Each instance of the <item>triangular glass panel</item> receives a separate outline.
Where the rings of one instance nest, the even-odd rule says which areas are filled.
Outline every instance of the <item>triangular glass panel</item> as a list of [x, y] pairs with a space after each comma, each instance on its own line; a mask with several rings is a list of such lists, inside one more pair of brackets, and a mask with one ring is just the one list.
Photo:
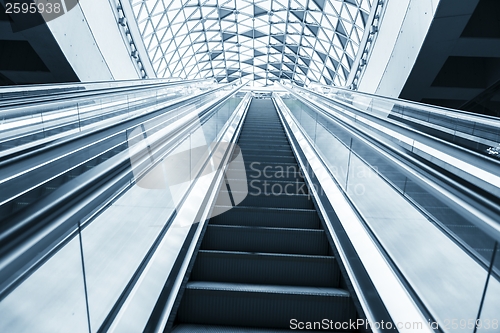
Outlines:
[[254, 5], [253, 7], [254, 11], [254, 17], [263, 16], [261, 15], [265, 15], [269, 12], [268, 11], [258, 6]]

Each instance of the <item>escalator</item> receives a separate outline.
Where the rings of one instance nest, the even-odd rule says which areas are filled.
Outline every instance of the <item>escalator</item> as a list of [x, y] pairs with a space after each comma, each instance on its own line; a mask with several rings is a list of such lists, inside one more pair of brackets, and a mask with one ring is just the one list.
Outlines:
[[[161, 156], [172, 149], [179, 137], [184, 137], [205, 122], [210, 126], [217, 120], [226, 122], [234, 103], [238, 104], [241, 98], [233, 96], [237, 90], [223, 91], [219, 96], [214, 94], [225, 87], [221, 86], [193, 97], [156, 110], [151, 110], [98, 129], [71, 134], [60, 139], [32, 150], [21, 150], [16, 154], [0, 157], [0, 268], [2, 272], [0, 280], [0, 301], [20, 285], [30, 276], [35, 263], [42, 266], [49, 260], [79, 232], [82, 223], [94, 223], [93, 214], [105, 209], [114, 197], [130, 189], [134, 184], [134, 170], [142, 170], [150, 167], [152, 157]], [[149, 152], [146, 156], [136, 143], [147, 135]], [[133, 162], [136, 169], [131, 168]]]
[[[52, 143], [45, 143], [31, 149], [22, 150], [16, 153], [4, 156], [0, 155], [0, 167], [2, 171], [0, 178], [1, 191], [0, 196], [0, 219], [5, 220], [9, 217], [50, 194], [58, 188], [97, 166], [127, 150], [130, 131], [137, 126], [144, 125], [148, 128], [148, 135], [155, 133], [209, 100], [214, 99], [212, 95], [206, 94], [186, 101], [182, 101], [163, 108], [105, 125], [101, 128], [75, 133], [70, 133]], [[71, 130], [73, 126], [80, 126], [76, 123], [59, 127], [18, 139], [3, 142], [0, 132], [0, 152], [8, 146], [15, 146], [31, 142], [36, 143], [36, 139], [42, 139], [45, 135], [49, 136]], [[94, 118], [100, 118], [102, 122], [107, 117], [102, 115]], [[123, 167], [128, 167], [128, 163], [124, 163]]]
[[[347, 332], [371, 332], [368, 323], [391, 323], [385, 331], [397, 331], [394, 323], [437, 323], [444, 318], [495, 318], [498, 272], [500, 265], [497, 240], [486, 238], [480, 224], [470, 224], [462, 208], [451, 204], [446, 192], [429, 192], [428, 187], [441, 185], [432, 177], [428, 184], [413, 178], [418, 165], [391, 157], [371, 136], [330, 116], [327, 109], [308, 107], [305, 98], [297, 101], [297, 96], [252, 92], [233, 96], [239, 87], [217, 99], [206, 92], [169, 108], [163, 108], [92, 131], [64, 136], [57, 140], [0, 160], [0, 221], [0, 313], [9, 319], [0, 323], [0, 331], [23, 332], [39, 331], [68, 332], [78, 315], [81, 331], [112, 332], [280, 332], [297, 330]], [[163, 167], [163, 181], [171, 176], [169, 158], [189, 151], [189, 158], [171, 167], [188, 169], [190, 182], [160, 188], [143, 186], [148, 176]], [[199, 144], [217, 142], [217, 149], [198, 157]], [[445, 237], [453, 232], [471, 251]], [[490, 261], [477, 264], [472, 249]], [[463, 301], [457, 303], [455, 290], [459, 290]], [[356, 192], [357, 185], [364, 185], [362, 194]], [[229, 155], [237, 139], [238, 147]], [[477, 305], [485, 308], [478, 314]], [[304, 176], [299, 164], [308, 172]]]
[[[358, 316], [353, 300], [348, 290], [317, 211], [311, 198], [272, 101], [268, 99], [252, 99], [238, 143], [244, 159], [244, 165], [231, 165], [228, 176], [232, 168], [246, 169], [247, 179], [227, 179], [220, 191], [214, 210], [227, 211], [210, 219], [196, 256], [192, 261], [189, 278], [178, 297], [178, 308], [171, 312], [169, 330], [173, 325], [173, 332], [261, 332], [300, 328], [308, 322], [322, 322], [326, 319], [332, 323], [355, 321]], [[249, 194], [240, 204], [229, 210], [221, 204], [228, 195], [232, 199], [231, 184], [247, 181]], [[325, 330], [325, 326], [312, 328]]]

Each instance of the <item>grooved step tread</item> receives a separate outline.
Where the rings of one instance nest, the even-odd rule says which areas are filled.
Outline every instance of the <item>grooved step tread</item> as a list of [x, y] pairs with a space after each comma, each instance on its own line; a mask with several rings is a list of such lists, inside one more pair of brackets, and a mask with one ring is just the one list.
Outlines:
[[195, 324], [235, 326], [288, 329], [292, 318], [299, 318], [304, 321], [320, 321], [326, 318], [335, 322], [342, 322], [356, 319], [356, 312], [349, 293], [344, 290], [336, 288], [303, 287], [291, 286], [260, 285], [196, 281], [187, 283], [183, 299], [178, 312], [179, 323], [188, 322]]
[[310, 229], [316, 229], [320, 228], [320, 220], [315, 210], [282, 208], [252, 207], [235, 206], [230, 208], [225, 206], [215, 206], [213, 212], [215, 216], [219, 210], [225, 212], [212, 218], [209, 222], [214, 224], [231, 225], [255, 226], [274, 227], [284, 227]]
[[[249, 195], [258, 195], [260, 190], [260, 193], [265, 193], [267, 192], [272, 194], [273, 185], [281, 189], [286, 190], [290, 193], [306, 195], [309, 193], [306, 185], [304, 181], [300, 179], [278, 181], [269, 179], [265, 182], [261, 180], [257, 179], [239, 179], [234, 177], [228, 177], [228, 182], [230, 186], [239, 189], [243, 188], [244, 184], [246, 184]], [[291, 186], [285, 187], [290, 184], [292, 184]], [[275, 190], [276, 194], [277, 190]]]
[[253, 149], [245, 149], [245, 156], [251, 156], [255, 155], [262, 156], [262, 154], [270, 155], [274, 156], [276, 154], [282, 154], [282, 156], [293, 156], [292, 150], [290, 149], [275, 149], [271, 150]]
[[338, 287], [340, 273], [334, 257], [328, 256], [321, 256], [277, 253], [258, 253], [227, 251], [206, 250], [200, 250], [191, 274], [191, 281], [211, 281], [235, 283], [266, 284], [296, 286]]
[[[295, 170], [299, 170], [298, 164], [294, 162], [290, 161], [289, 162], [277, 161], [263, 161], [255, 160], [248, 158], [246, 159], [245, 159], [243, 164], [240, 162], [233, 163], [231, 164], [231, 168], [237, 169], [238, 168], [242, 168], [242, 166], [245, 166], [245, 168], [260, 167], [262, 168], [269, 165], [270, 166], [275, 168], [277, 167], [281, 167], [285, 170], [290, 167], [290, 171]], [[283, 157], [287, 157], [289, 156], [285, 156]]]
[[287, 286], [275, 285], [253, 284], [231, 283], [200, 281], [192, 281], [187, 283], [186, 289], [195, 290], [225, 291], [266, 294], [297, 295], [331, 297], [338, 297], [349, 298], [350, 296], [349, 292], [343, 289], [336, 288], [301, 286]]
[[[207, 325], [182, 324], [177, 326], [173, 329], [172, 333], [278, 333], [293, 332], [297, 332], [297, 329], [266, 329], [246, 327], [225, 326]], [[329, 332], [342, 333], [345, 331], [327, 331], [323, 330], [319, 331], [313, 330], [307, 330], [307, 332], [320, 333]]]
[[[229, 173], [233, 173], [242, 175], [244, 171], [245, 172], [249, 181], [256, 180], [264, 180], [269, 181], [282, 180], [293, 181], [298, 180], [303, 181], [303, 176], [297, 167], [294, 172], [287, 170], [286, 166], [269, 167], [264, 174], [263, 170], [257, 169], [254, 164], [253, 171], [252, 168], [241, 169], [230, 167], [227, 172]], [[236, 164], [235, 167], [239, 167]], [[264, 167], [266, 166], [260, 165]]]
[[319, 229], [306, 229], [259, 227], [231, 226], [209, 224], [201, 245], [201, 250], [218, 250], [248, 252], [284, 253], [293, 254], [324, 255], [328, 255], [328, 243], [324, 231]]
[[[237, 205], [244, 207], [259, 207], [282, 208], [314, 209], [314, 205], [311, 197], [306, 194], [297, 194], [298, 188], [294, 183], [287, 184], [284, 186], [267, 186], [261, 189], [257, 189], [252, 182], [248, 188], [248, 192], [235, 191], [231, 190], [232, 195], [241, 198], [246, 194], [246, 197]], [[224, 205], [229, 195], [228, 190], [221, 190], [216, 205]], [[230, 188], [232, 189], [231, 183]]]
[[[326, 318], [334, 322], [347, 322], [357, 318], [353, 301], [348, 291], [339, 288], [341, 273], [336, 259], [332, 254], [326, 232], [321, 227], [321, 221], [312, 201], [295, 157], [272, 101], [268, 99], [254, 99], [251, 103], [237, 144], [241, 149], [243, 161], [231, 163], [227, 170], [227, 183], [221, 189], [213, 209], [213, 214], [206, 228], [176, 315], [176, 326], [172, 332], [250, 332], [290, 332], [290, 319], [297, 318], [301, 321], [321, 321]], [[238, 198], [237, 206], [231, 207], [226, 199], [232, 195]]]

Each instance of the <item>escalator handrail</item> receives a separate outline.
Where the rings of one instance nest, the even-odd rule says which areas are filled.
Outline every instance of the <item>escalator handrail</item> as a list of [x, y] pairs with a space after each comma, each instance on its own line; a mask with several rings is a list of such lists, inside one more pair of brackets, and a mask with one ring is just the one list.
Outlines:
[[[307, 105], [336, 122], [340, 122], [345, 127], [354, 132], [369, 142], [379, 151], [385, 156], [391, 156], [391, 159], [410, 166], [406, 171], [412, 174], [422, 184], [426, 184], [427, 175], [418, 173], [412, 169], [412, 166], [417, 166], [435, 178], [432, 182], [438, 181], [437, 186], [434, 186], [434, 190], [454, 202], [461, 207], [465, 206], [470, 215], [475, 217], [472, 221], [477, 227], [494, 239], [500, 242], [500, 228], [495, 217], [500, 216], [500, 206], [496, 203], [474, 192], [467, 187], [431, 168], [414, 158], [380, 141], [371, 138], [358, 130], [338, 119], [320, 107], [303, 98], [302, 96], [294, 94], [294, 96]], [[473, 252], [467, 251], [479, 264], [484, 265], [484, 261]], [[387, 181], [385, 177], [377, 170], [373, 170], [378, 174]], [[419, 210], [422, 208], [415, 206], [414, 202], [410, 202]], [[427, 217], [433, 219], [426, 212]], [[477, 209], [478, 204], [482, 209]]]
[[[108, 199], [114, 193], [132, 185], [134, 176], [130, 167], [130, 156], [126, 150], [116, 156], [90, 170], [86, 174], [76, 178], [71, 182], [66, 183], [47, 197], [15, 215], [10, 228], [4, 229], [2, 224], [0, 235], [0, 272], [8, 270], [9, 275], [3, 273], [0, 282], [0, 300], [13, 290], [25, 277], [34, 266], [38, 267], [41, 263], [46, 261], [57, 249], [57, 243], [65, 240], [76, 232], [76, 227], [84, 217], [90, 214], [95, 215], [97, 210], [103, 210], [107, 205], [107, 199], [100, 198], [82, 206], [80, 202], [86, 202], [99, 193], [106, 193]], [[199, 112], [200, 117], [207, 117], [229, 98], [235, 94], [241, 87], [240, 85], [209, 105], [204, 106]], [[162, 142], [166, 140], [171, 144], [179, 141], [178, 138], [189, 132], [197, 123], [196, 119], [170, 133], [167, 138], [163, 137]], [[34, 248], [34, 243], [41, 243], [42, 239], [44, 244], [50, 244], [49, 248]], [[143, 158], [143, 163], [149, 165], [149, 155]], [[28, 259], [23, 257], [25, 252], [31, 252]], [[63, 230], [56, 233], [53, 231], [59, 228]], [[25, 261], [20, 262], [17, 258], [21, 258]], [[14, 270], [10, 269], [10, 265], [14, 267]], [[25, 234], [25, 230], [31, 234]]]
[[[393, 322], [406, 322], [408, 313], [417, 322], [427, 323], [426, 309], [416, 302], [401, 281], [398, 273], [385, 252], [381, 250], [380, 245], [369, 228], [361, 215], [338, 184], [322, 156], [318, 154], [313, 143], [300, 125], [300, 123], [289, 110], [279, 96], [274, 94], [273, 98], [292, 143], [292, 147], [304, 171], [304, 175], [308, 183], [313, 184], [313, 176], [320, 187], [316, 188], [312, 185], [311, 190], [327, 226], [327, 231], [335, 242], [340, 256], [339, 260], [345, 267], [362, 308], [369, 322], [378, 323], [385, 319], [384, 308]], [[327, 208], [319, 193], [325, 197], [330, 206]], [[372, 326], [374, 332], [386, 332], [378, 327]], [[434, 332], [427, 327], [423, 326], [423, 331]], [[304, 167], [306, 161], [308, 166]]]
[[[130, 82], [131, 86], [123, 86], [99, 88], [88, 90], [78, 90], [70, 91], [66, 93], [56, 92], [47, 96], [22, 97], [14, 99], [10, 99], [3, 103], [4, 100], [0, 99], [0, 116], [7, 111], [6, 108], [24, 105], [39, 104], [59, 102], [85, 97], [89, 98], [106, 94], [117, 93], [117, 94], [137, 91], [155, 88], [159, 89], [193, 84], [214, 83], [209, 79], [194, 79], [192, 80], [188, 80], [168, 82], [159, 82], [143, 84], [139, 85], [133, 84], [136, 80]], [[2, 90], [7, 88], [0, 88], [0, 95], [2, 94]], [[81, 83], [82, 87], [87, 83]], [[141, 83], [143, 80], [139, 80]]]
[[[147, 117], [162, 110], [160, 109], [151, 112], [147, 114], [137, 114], [129, 118], [123, 119], [105, 128], [93, 128], [87, 131], [79, 132], [74, 135], [56, 140], [48, 143], [43, 143], [38, 147], [31, 147], [27, 152], [23, 153], [23, 151], [14, 151], [9, 154], [5, 155], [0, 152], [0, 168], [5, 165], [19, 161], [28, 157], [32, 157], [44, 152], [81, 139], [102, 131], [109, 129], [109, 128], [119, 126], [142, 117]], [[168, 106], [168, 108], [187, 105], [193, 98], [191, 95], [178, 100], [174, 100], [172, 104]], [[226, 84], [204, 92], [196, 96], [197, 97], [205, 96], [225, 89], [231, 86], [231, 84]]]
[[[383, 117], [376, 113], [371, 113], [346, 102], [341, 100], [333, 99], [315, 92], [300, 88], [298, 89], [308, 94], [312, 94], [321, 100], [321, 103], [326, 104], [333, 108], [344, 108], [349, 110], [358, 116], [366, 118], [372, 118], [382, 122], [388, 123], [408, 131], [412, 132], [444, 142], [454, 145], [457, 145], [455, 143], [429, 134], [413, 127], [409, 126], [403, 122], [387, 117]], [[453, 135], [459, 136], [463, 139], [470, 140], [469, 137], [473, 136], [485, 144], [494, 144], [498, 143], [487, 138], [474, 135], [447, 127], [439, 128], [441, 125], [435, 123], [423, 121], [418, 118], [410, 117], [406, 115], [400, 115], [404, 117], [411, 118], [412, 122], [417, 123], [428, 128], [432, 128], [445, 133], [453, 132]], [[496, 127], [500, 127], [500, 119], [496, 119]], [[450, 118], [450, 114], [446, 114], [442, 117]]]
[[[37, 102], [33, 103], [23, 100], [12, 106], [4, 110], [0, 109], [1, 124], [10, 124], [7, 129], [0, 130], [0, 137], [5, 136], [0, 142], [8, 142], [29, 135], [34, 135], [38, 133], [44, 133], [46, 128], [51, 130], [55, 121], [63, 121], [63, 124], [55, 124], [61, 127], [86, 121], [91, 118], [81, 119], [80, 108], [86, 108], [87, 105], [95, 105], [96, 98], [103, 98], [107, 99], [116, 98], [121, 98], [121, 105], [128, 105], [129, 101], [129, 95], [134, 94], [147, 92], [155, 94], [158, 99], [158, 92], [163, 93], [164, 89], [172, 89], [172, 87], [166, 86], [142, 86], [121, 87], [108, 90], [93, 91], [87, 92], [83, 91], [72, 97], [62, 97], [58, 100], [50, 99], [46, 102], [41, 103]], [[203, 84], [204, 80], [197, 81], [193, 80], [174, 84], [173, 87], [182, 86], [190, 86]], [[71, 113], [70, 119], [77, 117], [79, 119], [64, 123], [65, 116], [58, 119], [53, 119], [55, 115], [64, 114], [65, 111]], [[103, 109], [100, 107], [99, 113], [108, 114], [111, 107], [115, 113], [115, 107], [105, 104]], [[28, 127], [28, 132], [22, 133], [14, 133], [20, 131], [24, 127]], [[51, 118], [47, 126], [45, 119], [47, 117]], [[43, 127], [41, 131], [39, 128], [32, 129], [33, 126]], [[89, 114], [94, 118], [100, 117], [95, 115]], [[87, 117], [87, 111], [82, 115]], [[8, 136], [1, 135], [6, 132]], [[12, 117], [9, 117], [9, 113], [12, 113]]]
[[[472, 113], [467, 111], [449, 108], [440, 106], [436, 106], [409, 100], [403, 100], [401, 99], [373, 94], [360, 91], [354, 91], [346, 88], [335, 86], [330, 86], [320, 85], [330, 90], [336, 90], [351, 94], [357, 94], [381, 101], [389, 101], [393, 103], [405, 106], [417, 108], [427, 112], [436, 113], [446, 115], [452, 113], [459, 118], [492, 126], [498, 126], [499, 119], [498, 117], [481, 114]], [[306, 91], [314, 93], [326, 98], [326, 97], [316, 92], [306, 89]], [[294, 84], [293, 88], [305, 89]]]
[[[217, 170], [209, 184], [207, 191], [200, 190], [197, 183], [193, 183], [189, 192], [195, 191], [206, 194], [198, 198], [198, 202], [194, 205], [190, 202], [185, 202], [175, 217], [181, 219], [184, 207], [186, 211], [191, 211], [199, 209], [194, 220], [188, 221], [191, 225], [189, 234], [184, 241], [184, 245], [176, 259], [171, 271], [164, 275], [167, 281], [162, 288], [155, 305], [143, 331], [160, 333], [165, 331], [165, 327], [170, 314], [173, 309], [182, 284], [195, 250], [205, 226], [208, 222], [208, 216], [213, 208], [213, 204], [217, 198], [218, 190], [223, 182], [226, 169], [231, 157], [231, 151], [226, 151], [225, 156], [221, 159], [217, 157], [220, 162], [219, 167], [214, 166]], [[227, 140], [219, 141], [229, 143], [230, 150], [234, 148], [243, 124], [251, 99], [248, 92], [225, 125], [224, 135], [228, 135]], [[135, 313], [134, 306], [120, 307], [117, 312], [108, 317], [104, 324], [99, 328], [98, 333], [114, 332], [116, 328], [125, 325], [121, 321], [131, 313]], [[161, 251], [156, 251], [150, 260], [153, 266], [163, 255]], [[148, 285], [134, 286], [135, 290], [134, 294], [138, 294], [142, 290], [151, 289]], [[141, 296], [138, 296], [135, 308], [144, 306]], [[211, 156], [205, 160], [205, 168], [212, 161]], [[186, 193], [184, 200], [188, 200], [187, 198], [190, 193]], [[168, 239], [163, 239], [162, 243], [168, 243]], [[203, 175], [203, 167], [198, 173]], [[155, 250], [161, 249], [161, 243]], [[239, 113], [241, 117], [238, 121]], [[200, 203], [200, 198], [204, 198]]]
[[[416, 130], [410, 129], [411, 131], [449, 147], [451, 152], [455, 149], [477, 160], [474, 164], [467, 161], [460, 160], [461, 164], [460, 169], [456, 164], [449, 161], [457, 161], [459, 159], [453, 154], [448, 154], [443, 151], [437, 152], [437, 149], [425, 143], [421, 143], [414, 138], [398, 133], [392, 129], [393, 134], [383, 132], [382, 134], [391, 138], [404, 142], [405, 145], [426, 152], [445, 163], [451, 168], [465, 173], [473, 179], [469, 179], [456, 175], [465, 182], [470, 183], [479, 188], [488, 187], [496, 190], [500, 189], [500, 175], [493, 174], [491, 170], [498, 170], [500, 167], [500, 161], [493, 160], [475, 152], [459, 146], [431, 136]], [[360, 123], [359, 118], [355, 114], [354, 119], [349, 115], [345, 115], [342, 111], [338, 110], [333, 112], [315, 102], [306, 99], [299, 94], [293, 93], [287, 86], [283, 87], [304, 103], [312, 107], [326, 116], [335, 120], [350, 128], [356, 132], [360, 132], [356, 127], [349, 125], [348, 121], [353, 122]], [[389, 139], [389, 141], [377, 139], [367, 138], [370, 141], [381, 147], [385, 147], [406, 159], [412, 159], [408, 154], [402, 154], [401, 151], [394, 147], [401, 146], [393, 143], [394, 140]], [[461, 186], [463, 190], [476, 198], [481, 200], [490, 207], [495, 210], [500, 209], [500, 207], [491, 200], [475, 194]], [[360, 133], [361, 136], [367, 137], [365, 133]], [[380, 132], [378, 128], [372, 130]], [[428, 151], [433, 151], [436, 153], [432, 154]], [[414, 149], [404, 148], [409, 151]], [[489, 168], [483, 168], [486, 164]], [[345, 117], [349, 120], [340, 119]], [[367, 126], [371, 125], [361, 122]], [[438, 174], [434, 169], [433, 173]]]
[[[490, 158], [471, 150], [412, 128], [409, 128], [402, 124], [386, 119], [382, 119], [378, 117], [359, 111], [351, 106], [341, 103], [348, 111], [340, 110], [337, 105], [332, 106], [327, 103], [306, 101], [306, 104], [311, 103], [317, 106], [334, 117], [341, 122], [346, 123], [341, 117], [347, 117], [353, 122], [359, 123], [389, 140], [389, 142], [382, 142], [386, 140], [378, 140], [387, 146], [393, 145], [393, 142], [409, 151], [422, 151], [443, 162], [445, 165], [444, 169], [455, 174], [463, 180], [488, 191], [494, 196], [496, 191], [497, 197], [500, 192], [500, 174], [495, 174], [495, 170], [500, 170], [500, 161], [495, 159]], [[384, 122], [396, 126], [396, 130], [385, 127]], [[397, 131], [398, 127], [411, 133], [409, 135]], [[468, 159], [461, 159], [455, 152], [468, 156]], [[445, 151], [438, 145], [443, 145], [450, 150]], [[430, 144], [422, 140], [419, 140], [419, 136], [425, 140], [430, 140]], [[334, 109], [335, 116], [327, 107]], [[367, 118], [374, 117], [375, 121]], [[376, 127], [382, 126], [384, 130]], [[438, 143], [437, 147], [432, 143]], [[301, 99], [304, 96], [298, 95]], [[403, 141], [403, 145], [398, 143]], [[333, 101], [334, 104], [339, 102]], [[349, 114], [350, 111], [354, 115]]]

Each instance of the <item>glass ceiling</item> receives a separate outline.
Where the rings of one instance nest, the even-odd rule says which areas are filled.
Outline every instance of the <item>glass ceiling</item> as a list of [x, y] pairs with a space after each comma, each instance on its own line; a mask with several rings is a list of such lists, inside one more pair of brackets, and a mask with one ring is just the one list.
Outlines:
[[130, 0], [147, 50], [158, 77], [191, 79], [212, 77], [221, 82], [231, 82], [241, 78], [252, 80], [258, 85], [269, 85], [280, 79], [291, 80], [300, 85], [316, 82], [341, 86], [345, 84], [361, 42], [373, 0]]

